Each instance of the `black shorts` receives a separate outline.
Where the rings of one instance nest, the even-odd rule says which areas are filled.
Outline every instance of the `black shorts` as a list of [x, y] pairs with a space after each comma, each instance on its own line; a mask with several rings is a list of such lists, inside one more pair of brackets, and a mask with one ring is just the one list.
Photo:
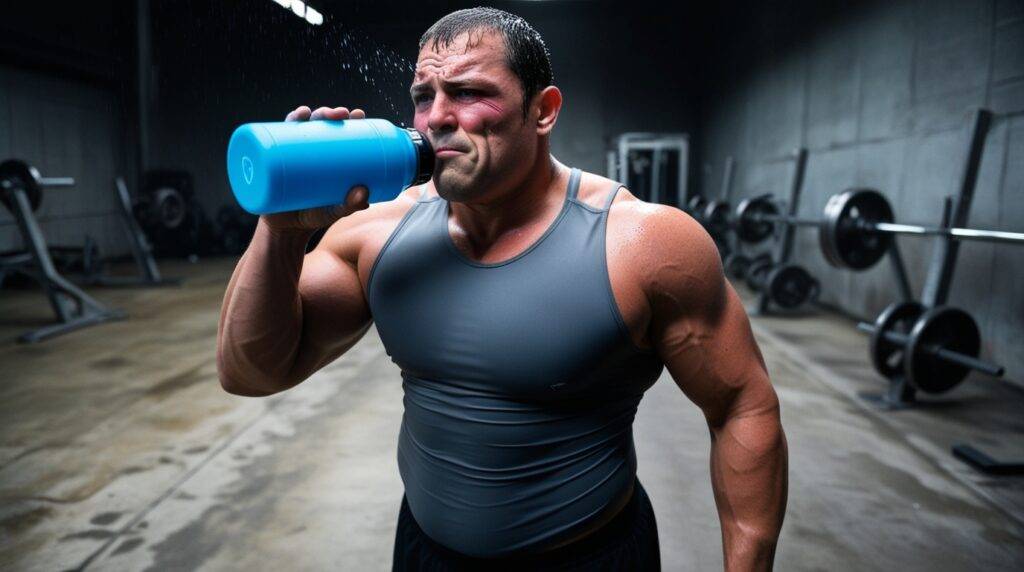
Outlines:
[[659, 572], [661, 568], [658, 536], [655, 515], [648, 496], [637, 479], [631, 498], [623, 509], [609, 522], [580, 540], [541, 554], [495, 559], [474, 558], [454, 551], [435, 542], [424, 533], [413, 517], [404, 496], [400, 509], [393, 556], [393, 572], [448, 572], [479, 571], [494, 572], [503, 570], [615, 572]]

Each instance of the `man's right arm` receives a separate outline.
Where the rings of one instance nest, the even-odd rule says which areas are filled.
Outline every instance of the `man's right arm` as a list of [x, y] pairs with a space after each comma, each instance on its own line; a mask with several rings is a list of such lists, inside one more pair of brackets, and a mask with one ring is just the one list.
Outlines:
[[370, 327], [371, 317], [354, 263], [333, 251], [320, 248], [304, 256], [305, 247], [312, 233], [300, 231], [276, 232], [261, 219], [251, 244], [239, 262], [229, 283], [223, 304], [218, 332], [218, 369], [222, 386], [230, 393], [251, 396], [264, 396], [285, 390], [297, 384], [353, 346]]
[[[367, 208], [367, 191], [363, 186], [350, 189], [343, 205], [261, 216], [251, 243], [237, 265], [227, 287], [218, 327], [217, 362], [220, 381], [226, 392], [249, 396], [265, 396], [285, 390], [299, 383], [352, 347], [370, 327], [371, 316], [357, 272], [358, 242], [346, 231], [358, 225], [370, 213], [357, 213]], [[320, 108], [313, 112], [303, 105], [290, 113], [286, 120], [299, 121], [310, 119], [360, 119], [366, 116], [362, 111], [343, 108]], [[329, 226], [332, 248], [320, 247], [307, 255], [304, 249], [316, 229]]]

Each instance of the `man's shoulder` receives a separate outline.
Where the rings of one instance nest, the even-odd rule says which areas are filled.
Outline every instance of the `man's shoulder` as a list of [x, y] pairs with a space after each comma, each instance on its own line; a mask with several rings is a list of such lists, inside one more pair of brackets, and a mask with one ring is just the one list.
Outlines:
[[608, 253], [634, 261], [629, 265], [635, 274], [634, 278], [644, 285], [645, 289], [654, 288], [661, 290], [693, 280], [714, 280], [722, 274], [719, 252], [712, 238], [698, 222], [676, 207], [643, 201], [629, 193], [627, 189], [621, 189], [610, 209], [608, 225]]

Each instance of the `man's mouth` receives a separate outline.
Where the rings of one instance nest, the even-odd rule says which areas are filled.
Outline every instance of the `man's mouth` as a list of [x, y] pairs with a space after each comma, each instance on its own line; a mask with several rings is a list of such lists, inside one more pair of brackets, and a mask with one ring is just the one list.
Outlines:
[[443, 158], [456, 156], [465, 153], [465, 151], [454, 147], [444, 146], [440, 146], [435, 148], [435, 156], [439, 158]]

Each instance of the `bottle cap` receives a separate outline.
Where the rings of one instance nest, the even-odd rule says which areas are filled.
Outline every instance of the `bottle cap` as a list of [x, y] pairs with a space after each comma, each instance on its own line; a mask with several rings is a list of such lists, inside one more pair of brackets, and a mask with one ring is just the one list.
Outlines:
[[425, 183], [432, 178], [435, 165], [435, 155], [432, 147], [427, 137], [417, 130], [413, 128], [406, 128], [417, 152], [417, 166], [416, 175], [410, 185], [413, 186]]

